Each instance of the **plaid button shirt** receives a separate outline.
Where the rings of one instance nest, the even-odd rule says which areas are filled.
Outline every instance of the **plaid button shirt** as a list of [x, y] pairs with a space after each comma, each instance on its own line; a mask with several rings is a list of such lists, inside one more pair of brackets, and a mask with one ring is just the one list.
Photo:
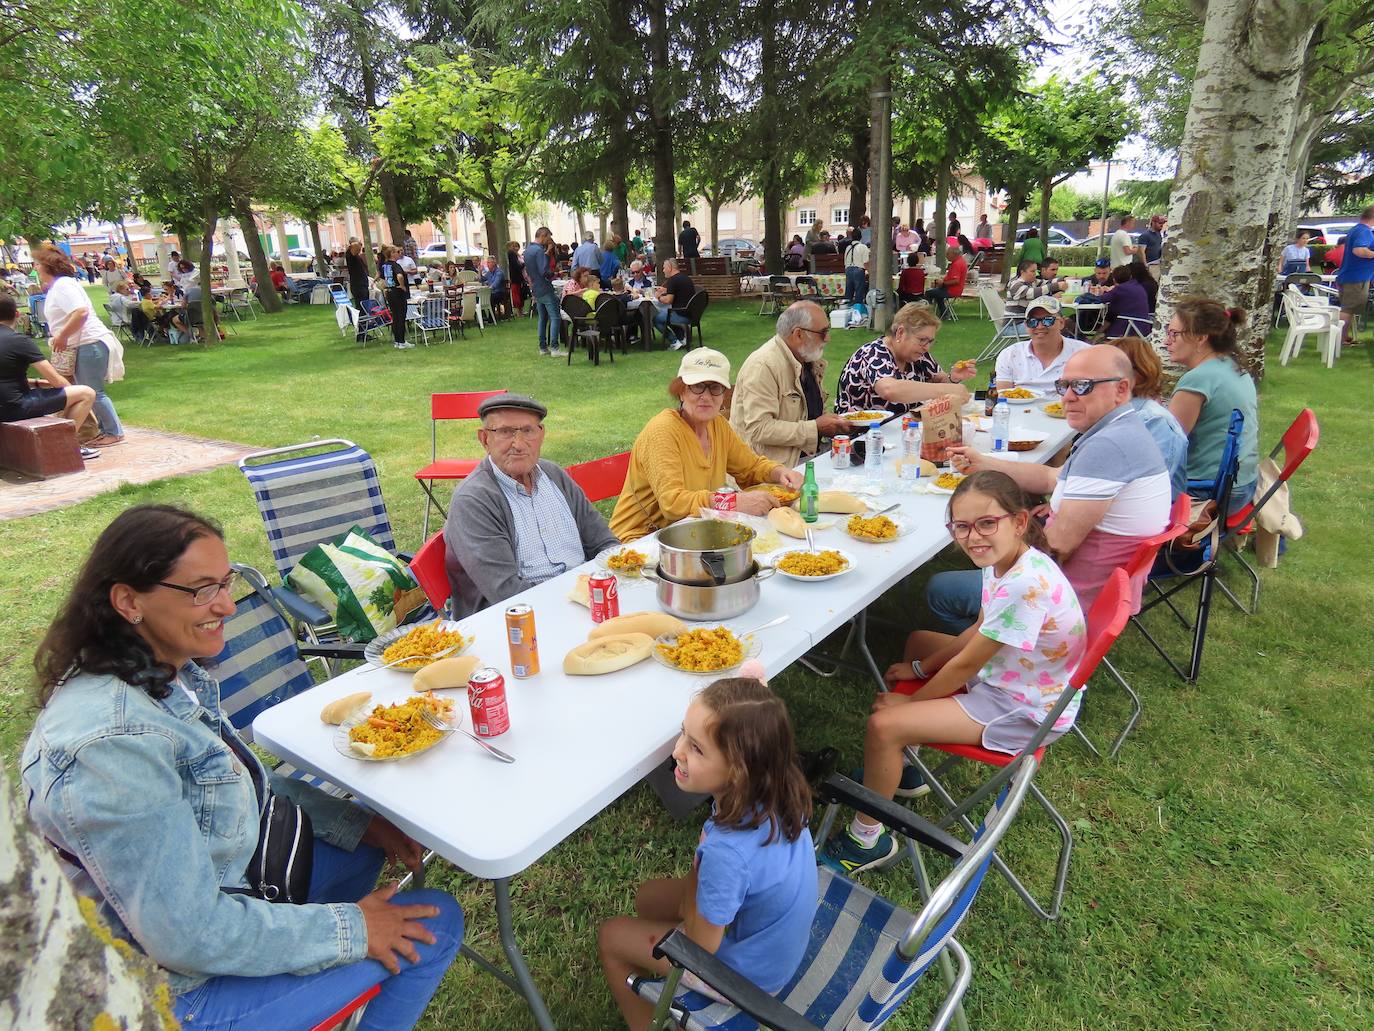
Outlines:
[[515, 480], [505, 474], [492, 463], [492, 470], [512, 513], [516, 529], [515, 551], [519, 577], [540, 583], [584, 562], [586, 557], [576, 522], [562, 492], [536, 467], [534, 475], [534, 491], [529, 492]]

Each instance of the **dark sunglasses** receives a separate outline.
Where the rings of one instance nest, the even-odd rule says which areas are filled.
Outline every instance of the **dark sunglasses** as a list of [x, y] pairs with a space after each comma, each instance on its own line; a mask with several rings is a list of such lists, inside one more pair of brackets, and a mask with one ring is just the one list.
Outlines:
[[1025, 325], [1031, 329], [1041, 327], [1050, 328], [1056, 321], [1056, 316], [1046, 316], [1039, 318], [1026, 318]]
[[1054, 384], [1055, 392], [1061, 396], [1071, 391], [1079, 397], [1085, 397], [1092, 393], [1096, 385], [1101, 384], [1119, 382], [1123, 377], [1111, 377], [1094, 379], [1086, 378], [1067, 380], [1057, 380]]

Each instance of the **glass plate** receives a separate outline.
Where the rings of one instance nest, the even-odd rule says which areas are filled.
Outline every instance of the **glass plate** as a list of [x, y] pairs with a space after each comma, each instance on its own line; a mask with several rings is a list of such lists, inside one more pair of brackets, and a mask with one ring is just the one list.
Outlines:
[[612, 570], [607, 561], [613, 556], [627, 550], [633, 550], [645, 556], [645, 567], [651, 568], [657, 565], [658, 559], [658, 549], [655, 544], [636, 541], [626, 545], [621, 545], [609, 548], [598, 554], [595, 559], [598, 569], [614, 573], [618, 579], [625, 580], [639, 581], [643, 579], [640, 571]]
[[[655, 646], [651, 653], [652, 657], [662, 666], [677, 671], [702, 676], [716, 677], [730, 673], [738, 669], [743, 662], [755, 657], [761, 652], [761, 644], [756, 634], [747, 634], [740, 640], [743, 646], [741, 661], [732, 665], [716, 670], [702, 671], [685, 669], [673, 663], [659, 651], [659, 645], [664, 644], [671, 646], [676, 645], [677, 635], [663, 635], [655, 639]], [[733, 632], [737, 632], [735, 628], [719, 622], [713, 626], [701, 625], [690, 629], [712, 629], [723, 626]]]
[[[814, 582], [832, 579], [845, 574], [853, 570], [856, 564], [854, 557], [843, 549], [825, 548], [817, 548], [818, 552], [828, 550], [838, 552], [846, 564], [839, 572], [814, 576], [807, 576], [793, 573], [781, 568], [777, 568], [777, 573], [791, 579], [806, 582]], [[776, 567], [777, 563], [790, 554], [807, 554], [806, 549], [799, 549], [793, 548], [778, 555], [777, 562], [770, 563]]]
[[[374, 762], [394, 762], [412, 758], [425, 753], [447, 740], [453, 733], [453, 729], [440, 733], [440, 737], [431, 744], [419, 750], [402, 755], [383, 757], [368, 756], [354, 749], [349, 734], [352, 728], [363, 722], [377, 705], [370, 702], [366, 707], [366, 711], [358, 716], [350, 719], [336, 729], [332, 741], [336, 751], [347, 757], [361, 761]], [[463, 707], [459, 699], [455, 699], [452, 714], [446, 719], [452, 729], [462, 725]]]
[[1027, 389], [1033, 396], [1028, 398], [1011, 398], [999, 393], [999, 399], [1005, 398], [1010, 405], [1027, 405], [1035, 403], [1044, 399], [1046, 395], [1042, 392], [1025, 388], [1021, 389]]
[[[897, 537], [903, 537], [914, 531], [916, 525], [906, 517], [899, 514], [890, 513], [886, 516], [897, 525], [898, 530]], [[849, 520], [853, 516], [846, 516], [840, 525], [844, 532], [853, 539], [869, 544], [883, 544], [890, 543], [890, 540], [877, 540], [867, 537], [857, 535], [849, 531]]]
[[[429, 620], [422, 623], [401, 626], [381, 635], [365, 646], [364, 657], [370, 665], [381, 666], [385, 663], [382, 656], [385, 649], [419, 626], [424, 625], [432, 626], [435, 621]], [[475, 635], [464, 634], [463, 646], [443, 657], [455, 657], [469, 651], [475, 642]], [[407, 662], [389, 668], [403, 672], [413, 672], [429, 664], [430, 660], [419, 662]], [[442, 629], [446, 631], [461, 631], [460, 623], [452, 620], [439, 620]]]

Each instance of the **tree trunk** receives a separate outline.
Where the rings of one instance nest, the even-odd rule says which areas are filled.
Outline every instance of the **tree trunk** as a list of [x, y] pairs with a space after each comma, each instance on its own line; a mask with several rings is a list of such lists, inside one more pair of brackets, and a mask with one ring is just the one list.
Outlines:
[[126, 261], [128, 268], [132, 270], [136, 267], [132, 247], [123, 216], [121, 215], [118, 221], [118, 224], [124, 244], [125, 250]]
[[505, 252], [509, 233], [509, 210], [504, 198], [493, 197], [484, 202], [484, 209], [489, 212], [488, 245], [489, 253], [500, 261]]
[[200, 286], [202, 291], [201, 303], [203, 340], [207, 343], [218, 342], [218, 332], [215, 317], [215, 300], [212, 290], [212, 276], [214, 239], [219, 219], [219, 212], [214, 202], [207, 202], [204, 213], [205, 222], [202, 239], [202, 253], [208, 257], [198, 265]]
[[201, 243], [191, 226], [176, 226], [175, 232], [180, 244], [181, 255], [183, 259], [189, 260], [198, 265], [202, 263]]
[[1267, 306], [1256, 311], [1257, 290], [1270, 282], [1270, 270], [1264, 265], [1277, 177], [1288, 175], [1288, 152], [1304, 55], [1324, 5], [1297, 0], [1211, 0], [1207, 8], [1200, 51], [1180, 153], [1181, 167], [1172, 192], [1169, 215], [1172, 231], [1166, 242], [1158, 318], [1161, 325], [1168, 324], [1174, 298], [1197, 292], [1228, 305], [1252, 309], [1251, 330], [1242, 338], [1239, 359], [1257, 375], [1263, 370]]
[[720, 208], [724, 205], [724, 199], [722, 195], [706, 198], [709, 206], [709, 234], [712, 256], [719, 257], [718, 226]]
[[405, 222], [401, 214], [396, 193], [394, 174], [384, 169], [378, 175], [378, 187], [383, 203], [385, 216], [388, 224], [392, 244], [398, 247], [402, 245], [404, 238]]
[[1015, 245], [1016, 234], [1019, 227], [1019, 217], [1026, 200], [1026, 194], [1022, 191], [1009, 191], [1009, 200], [1007, 212], [1008, 222], [1002, 273], [1001, 272], [1002, 284], [1007, 284], [1016, 264]]
[[6, 778], [0, 776], [0, 941], [0, 983], [6, 987], [0, 1006], [6, 1025], [15, 1028], [120, 1028], [129, 1031], [172, 1031], [177, 1025], [171, 1011], [171, 996], [163, 974], [142, 954], [133, 950], [117, 951], [91, 903], [78, 898], [62, 872], [54, 854], [35, 831]]
[[317, 263], [323, 262], [326, 268], [329, 264], [325, 259], [318, 220], [313, 218], [308, 221], [313, 247]]
[[936, 205], [931, 224], [926, 229], [935, 239], [934, 254], [937, 264], [944, 268], [946, 264], [947, 241], [946, 236], [947, 219], [946, 214], [952, 174], [953, 156], [947, 152], [941, 159], [937, 169], [937, 187], [935, 201]]
[[[872, 117], [872, 131], [876, 144], [876, 159], [873, 169], [873, 191], [878, 211], [890, 211], [892, 157], [891, 150], [891, 73], [885, 71], [874, 77], [870, 98]], [[873, 247], [870, 253], [870, 285], [875, 291], [875, 304], [872, 314], [875, 331], [885, 332], [891, 323], [892, 310], [888, 299], [891, 292], [891, 283], [893, 250], [889, 240], [888, 245]]]
[[629, 229], [629, 211], [628, 190], [625, 164], [618, 161], [609, 172], [609, 187], [613, 220], [613, 231], [628, 243], [632, 235]]
[[576, 212], [576, 216], [577, 238], [574, 244], [579, 244], [583, 241], [586, 230], [585, 227], [585, 218], [583, 213], [579, 208]]
[[763, 234], [764, 267], [767, 274], [774, 275], [783, 273], [784, 211], [786, 199], [779, 166], [781, 159], [777, 142], [777, 128], [782, 111], [781, 80], [784, 70], [776, 4], [771, 0], [764, 0], [759, 11], [760, 55], [759, 78], [761, 95], [757, 117], [758, 156], [762, 166]]
[[1039, 233], [1044, 245], [1046, 255], [1048, 258], [1049, 250], [1050, 205], [1053, 188], [1052, 178], [1047, 177], [1040, 182], [1040, 195]]
[[375, 260], [375, 251], [371, 233], [370, 217], [364, 208], [359, 205], [358, 209], [360, 231], [359, 236], [363, 246], [363, 258], [370, 277], [376, 274]]
[[[854, 129], [851, 162], [851, 178], [849, 200], [849, 225], [858, 226], [861, 219], [867, 212], [867, 196], [869, 183], [870, 165], [871, 130], [868, 122], [864, 120], [859, 122]], [[875, 204], [873, 208], [878, 209], [879, 205]]]
[[[233, 210], [242, 231], [258, 287], [259, 300], [266, 312], [273, 313], [282, 311], [282, 302], [279, 294], [271, 286], [270, 273], [268, 261], [251, 207], [251, 202], [246, 198], [235, 197], [232, 204]], [[367, 234], [366, 221], [363, 219], [363, 237], [366, 248]]]
[[608, 213], [601, 210], [598, 214], [598, 228], [599, 230], [598, 243], [603, 243], [608, 240], [607, 221], [607, 217]]
[[649, 106], [652, 129], [653, 188], [655, 223], [655, 261], [659, 266], [665, 258], [676, 255], [676, 200], [674, 163], [671, 85], [669, 80], [673, 70], [670, 63], [669, 50], [670, 39], [666, 4], [654, 3], [649, 5], [650, 35], [650, 61], [652, 76], [649, 93]]

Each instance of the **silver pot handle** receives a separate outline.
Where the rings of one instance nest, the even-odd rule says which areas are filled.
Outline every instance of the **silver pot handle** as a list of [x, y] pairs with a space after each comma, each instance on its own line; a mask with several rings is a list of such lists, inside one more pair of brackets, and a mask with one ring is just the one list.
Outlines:
[[777, 571], [776, 566], [767, 566], [761, 565], [755, 576], [756, 580], [761, 581], [775, 575]]
[[646, 565], [641, 567], [640, 576], [652, 582], [659, 583], [660, 581], [656, 568], [652, 569]]

